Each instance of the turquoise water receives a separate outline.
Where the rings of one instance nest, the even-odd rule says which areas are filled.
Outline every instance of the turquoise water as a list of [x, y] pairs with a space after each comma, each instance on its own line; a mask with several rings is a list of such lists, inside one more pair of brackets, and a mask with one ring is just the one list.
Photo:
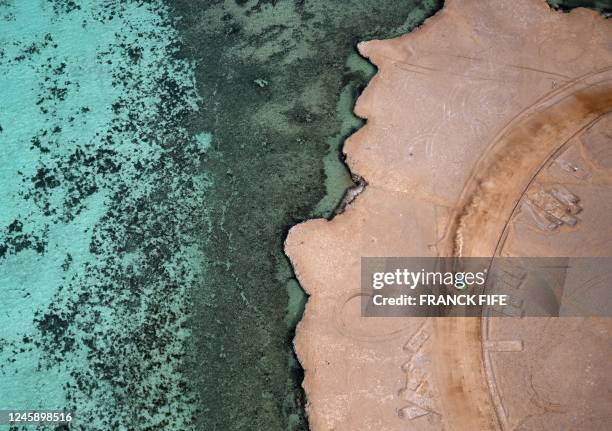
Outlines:
[[[0, 409], [57, 408], [76, 409], [78, 429], [306, 429], [301, 390], [301, 370], [293, 355], [290, 342], [305, 299], [282, 252], [282, 241], [289, 225], [312, 215], [330, 215], [351, 180], [338, 157], [343, 138], [362, 123], [351, 114], [353, 100], [375, 70], [353, 51], [358, 39], [379, 35], [388, 23], [396, 33], [412, 26], [432, 11], [433, 3], [391, 2], [371, 25], [366, 18], [377, 8], [356, 0], [348, 10], [341, 2], [329, 4], [340, 15], [330, 22], [328, 3], [208, 2], [24, 0], [0, 2], [0, 183], [2, 187], [0, 219]], [[314, 48], [320, 44], [328, 53], [321, 58]], [[397, 15], [399, 3], [406, 9]]]
[[199, 99], [195, 90], [193, 66], [189, 61], [174, 58], [178, 40], [166, 7], [160, 2], [43, 1], [0, 1], [0, 183], [2, 187], [0, 219], [0, 409], [51, 408], [77, 409], [79, 423], [86, 429], [128, 429], [130, 423], [139, 423], [138, 429], [188, 429], [191, 425], [195, 394], [181, 370], [190, 331], [186, 324], [190, 290], [201, 282], [202, 248], [192, 231], [205, 229], [206, 219], [192, 220], [194, 208], [205, 207], [205, 192], [211, 181], [199, 169], [212, 137], [204, 132], [192, 138], [180, 124], [184, 116], [198, 109]]

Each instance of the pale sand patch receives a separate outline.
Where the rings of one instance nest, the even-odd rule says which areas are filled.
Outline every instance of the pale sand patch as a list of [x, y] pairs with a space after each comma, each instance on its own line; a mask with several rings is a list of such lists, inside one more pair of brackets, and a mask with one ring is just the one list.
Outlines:
[[[518, 255], [552, 255], [561, 250], [578, 255], [612, 255], [612, 230], [607, 226], [612, 190], [609, 171], [610, 121], [597, 121], [612, 109], [612, 25], [595, 12], [579, 8], [568, 14], [552, 11], [543, 0], [448, 0], [444, 8], [417, 30], [396, 39], [361, 43], [358, 49], [380, 69], [358, 101], [354, 111], [368, 123], [347, 140], [344, 149], [350, 169], [369, 183], [364, 192], [333, 220], [313, 220], [292, 228], [285, 245], [302, 286], [311, 295], [294, 344], [305, 371], [309, 418], [313, 430], [397, 430], [562, 429], [605, 429], [610, 406], [607, 362], [610, 325], [605, 322], [563, 323], [529, 319], [499, 321], [474, 319], [366, 319], [359, 316], [360, 258], [364, 256], [428, 256], [458, 254], [467, 256]], [[529, 208], [528, 197], [550, 192], [546, 185], [557, 185], [580, 197], [584, 213], [575, 225], [563, 224], [547, 231], [540, 219], [553, 217]], [[582, 244], [592, 238], [594, 246], [563, 248], [563, 244]], [[560, 386], [562, 378], [574, 383]]]

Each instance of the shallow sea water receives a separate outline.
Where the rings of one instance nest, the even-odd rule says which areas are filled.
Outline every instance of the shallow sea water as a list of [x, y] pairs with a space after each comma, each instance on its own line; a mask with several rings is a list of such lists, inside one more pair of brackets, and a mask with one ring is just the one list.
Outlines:
[[178, 39], [167, 8], [161, 2], [69, 1], [0, 1], [0, 182], [2, 190], [0, 225], [0, 409], [76, 409], [80, 429], [189, 429], [197, 398], [182, 369], [190, 333], [186, 320], [191, 306], [189, 291], [201, 287], [203, 254], [197, 232], [207, 231], [205, 192], [212, 182], [200, 167], [211, 138], [209, 134], [189, 135], [181, 124], [186, 114], [199, 109], [192, 63], [174, 58]]
[[[204, 1], [182, 0], [172, 2], [174, 15], [182, 17], [177, 26], [183, 40], [182, 57], [196, 60], [196, 82], [202, 99], [213, 101], [190, 120], [190, 128], [208, 130], [214, 135], [204, 169], [215, 179], [208, 195], [217, 204], [210, 208], [211, 229], [206, 250], [206, 280], [213, 289], [204, 289], [194, 294], [193, 330], [195, 351], [203, 358], [218, 358], [193, 375], [204, 410], [198, 419], [199, 429], [254, 429], [260, 430], [307, 429], [301, 387], [302, 372], [292, 353], [293, 326], [301, 315], [305, 298], [283, 253], [283, 241], [290, 226], [308, 218], [332, 215], [346, 188], [354, 185], [339, 156], [342, 140], [363, 123], [351, 113], [354, 100], [376, 70], [356, 53], [356, 44], [364, 39], [389, 37], [405, 33], [437, 10], [440, 2], [400, 0], [377, 2], [360, 0], [312, 1]], [[197, 356], [189, 370], [198, 370]]]
[[412, 29], [441, 6], [439, 1], [207, 0], [0, 0], [0, 409], [64, 408], [77, 410], [76, 430], [307, 430], [300, 370], [290, 345], [305, 299], [281, 250], [288, 226], [311, 217], [331, 216], [345, 189], [353, 184], [340, 158], [341, 141], [363, 123], [351, 113], [354, 100], [376, 70], [354, 51], [359, 40], [397, 36]]

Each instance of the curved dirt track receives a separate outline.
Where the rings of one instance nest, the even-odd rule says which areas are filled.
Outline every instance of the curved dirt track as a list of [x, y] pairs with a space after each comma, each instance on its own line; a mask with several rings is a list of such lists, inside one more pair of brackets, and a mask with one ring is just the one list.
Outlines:
[[[541, 0], [501, 1], [447, 0], [444, 9], [413, 33], [393, 40], [362, 43], [359, 48], [380, 70], [359, 99], [354, 112], [368, 120], [366, 125], [346, 141], [345, 151], [350, 169], [368, 182], [367, 188], [333, 220], [315, 220], [293, 227], [286, 241], [286, 250], [302, 286], [311, 295], [294, 344], [304, 369], [309, 419], [312, 430], [519, 430], [575, 428], [574, 420], [589, 421], [589, 430], [605, 429], [603, 419], [612, 403], [593, 397], [608, 390], [606, 379], [593, 379], [575, 366], [591, 359], [564, 357], [566, 351], [584, 352], [594, 358], [605, 357], [608, 326], [599, 323], [595, 341], [578, 331], [590, 330], [588, 325], [512, 319], [506, 321], [472, 318], [364, 318], [360, 316], [360, 260], [362, 256], [491, 256], [501, 253], [513, 256], [586, 253], [578, 244], [601, 242], [604, 248], [597, 255], [606, 255], [608, 229], [602, 229], [612, 197], [612, 183], [607, 180], [607, 131], [611, 122], [601, 123], [596, 135], [589, 131], [597, 120], [612, 110], [612, 26], [596, 13], [581, 9], [565, 14], [553, 11]], [[537, 206], [530, 209], [531, 196], [545, 196], [552, 187], [562, 187], [570, 196], [579, 195], [584, 211], [564, 224]], [[559, 390], [559, 376], [544, 371], [564, 369], [573, 386]], [[588, 401], [588, 406], [576, 401], [555, 401], [571, 395]], [[593, 364], [589, 369], [606, 376], [601, 365]], [[540, 220], [556, 220], [549, 231]], [[564, 336], [570, 328], [576, 336]]]
[[449, 244], [440, 255], [455, 256], [490, 256], [494, 255], [503, 230], [521, 197], [535, 176], [545, 164], [567, 141], [603, 115], [612, 110], [612, 71], [608, 70], [588, 75], [569, 85], [526, 110], [505, 129], [499, 139], [495, 140], [476, 165], [461, 195], [458, 208], [452, 216], [449, 232]]
[[[475, 257], [496, 255], [505, 229], [515, 208], [536, 175], [567, 142], [603, 115], [612, 111], [612, 73], [608, 70], [584, 78], [566, 87], [524, 112], [505, 129], [500, 137], [478, 162], [461, 196], [460, 204], [451, 221], [447, 249], [442, 251], [441, 256], [466, 256]], [[446, 414], [451, 414], [454, 419], [449, 429], [463, 430], [476, 429], [495, 429], [501, 426], [498, 413], [492, 404], [489, 387], [482, 359], [482, 323], [480, 318], [459, 317], [455, 318], [435, 319], [434, 324], [436, 346], [433, 357], [436, 365], [436, 378], [440, 391], [440, 401]]]

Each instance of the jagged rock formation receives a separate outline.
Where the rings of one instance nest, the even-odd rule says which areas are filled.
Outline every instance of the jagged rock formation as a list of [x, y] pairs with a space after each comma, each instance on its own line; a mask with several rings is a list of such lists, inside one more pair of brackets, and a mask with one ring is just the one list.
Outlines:
[[590, 319], [364, 318], [360, 316], [360, 257], [365, 256], [612, 256], [612, 230], [608, 227], [612, 201], [612, 137], [612, 26], [600, 14], [580, 8], [566, 14], [551, 10], [543, 0], [448, 0], [444, 8], [416, 31], [396, 39], [361, 43], [358, 49], [380, 69], [358, 101], [355, 110], [368, 124], [348, 139], [344, 149], [350, 169], [368, 183], [366, 189], [332, 220], [313, 220], [292, 228], [285, 246], [303, 288], [311, 295], [294, 343], [304, 368], [309, 418], [313, 430], [474, 430], [605, 429], [610, 408], [609, 321]]

